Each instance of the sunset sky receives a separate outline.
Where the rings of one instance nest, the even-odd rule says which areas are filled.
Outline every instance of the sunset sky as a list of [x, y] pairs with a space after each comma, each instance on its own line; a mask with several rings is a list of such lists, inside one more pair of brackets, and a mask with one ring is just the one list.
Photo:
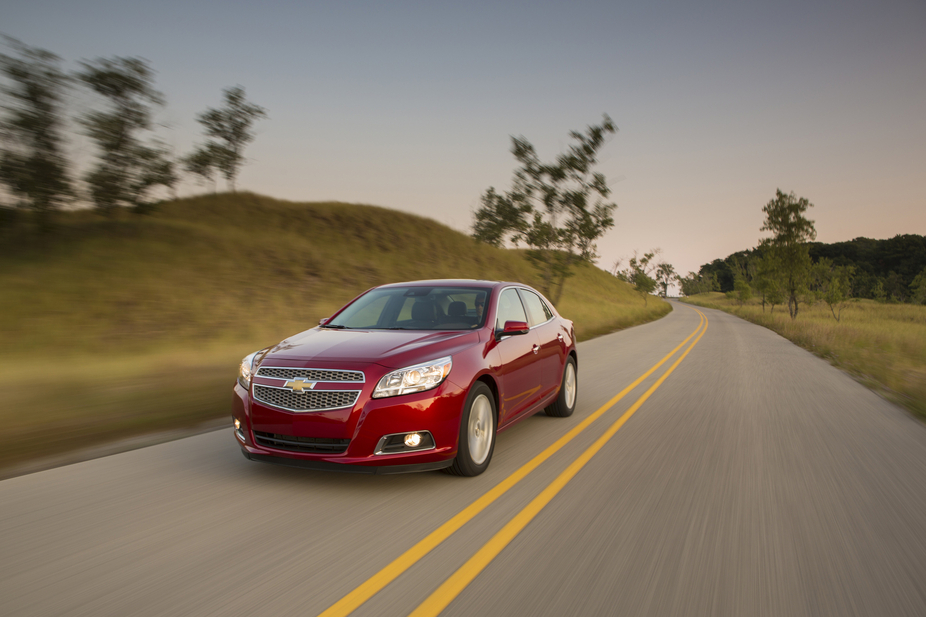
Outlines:
[[[160, 2], [7, 0], [0, 9], [0, 32], [60, 55], [72, 69], [80, 59], [137, 55], [150, 61], [168, 105], [158, 111], [159, 136], [183, 155], [201, 138], [195, 114], [221, 103], [221, 89], [240, 83], [250, 99], [268, 110], [238, 183], [241, 189], [295, 201], [333, 200], [380, 205], [430, 217], [466, 232], [485, 188], [507, 189], [515, 163], [509, 151], [511, 135], [524, 135], [548, 161], [568, 146], [568, 134], [610, 115], [620, 130], [604, 148], [600, 166], [614, 192], [616, 226], [599, 241], [600, 265], [607, 270], [616, 259], [657, 247], [681, 274], [759, 242], [764, 206], [779, 188], [810, 199], [819, 241], [834, 242], [861, 236], [885, 238], [904, 233], [926, 234], [926, 4], [923, 0], [731, 2], [353, 2]], [[85, 158], [93, 151], [83, 138], [72, 138], [72, 149]], [[187, 180], [180, 195], [208, 190]], [[73, 111], [85, 103], [75, 96]]]

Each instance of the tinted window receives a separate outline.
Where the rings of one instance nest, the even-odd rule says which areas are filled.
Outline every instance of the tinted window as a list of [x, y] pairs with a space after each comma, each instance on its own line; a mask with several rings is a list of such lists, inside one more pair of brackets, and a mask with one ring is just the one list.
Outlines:
[[528, 322], [524, 309], [517, 293], [517, 289], [511, 288], [503, 291], [499, 298], [497, 310], [496, 329], [504, 329], [504, 324], [508, 321], [515, 321]]
[[552, 314], [538, 295], [530, 291], [523, 289], [519, 289], [520, 293], [530, 319], [530, 325], [534, 326], [545, 322], [552, 318]]
[[481, 304], [489, 294], [488, 288], [451, 287], [409, 287], [375, 289], [359, 298], [323, 327], [335, 327], [349, 329], [466, 330], [480, 328], [485, 322]]

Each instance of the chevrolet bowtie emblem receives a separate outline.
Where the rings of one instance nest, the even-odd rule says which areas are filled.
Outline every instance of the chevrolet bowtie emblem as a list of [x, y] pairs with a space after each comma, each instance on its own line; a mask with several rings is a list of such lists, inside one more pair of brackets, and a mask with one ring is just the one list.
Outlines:
[[308, 381], [303, 378], [296, 378], [285, 383], [285, 387], [291, 388], [292, 390], [301, 392], [307, 389], [313, 389], [317, 383]]

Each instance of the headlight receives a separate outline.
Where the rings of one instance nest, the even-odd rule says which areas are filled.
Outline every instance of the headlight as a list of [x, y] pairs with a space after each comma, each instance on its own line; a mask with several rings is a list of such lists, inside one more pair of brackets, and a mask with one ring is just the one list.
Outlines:
[[249, 390], [252, 374], [253, 363], [256, 356], [259, 352], [253, 352], [242, 359], [239, 368], [238, 382], [244, 389]]
[[423, 391], [437, 387], [448, 375], [452, 367], [452, 358], [449, 356], [394, 371], [384, 376], [377, 385], [372, 395], [373, 398], [382, 398]]

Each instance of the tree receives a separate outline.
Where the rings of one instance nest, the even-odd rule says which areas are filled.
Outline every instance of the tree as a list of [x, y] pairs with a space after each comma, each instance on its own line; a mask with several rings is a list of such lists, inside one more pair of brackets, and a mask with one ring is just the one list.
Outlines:
[[698, 275], [695, 273], [690, 271], [685, 277], [679, 277], [678, 281], [680, 288], [681, 294], [689, 297], [700, 293], [699, 286]]
[[[243, 155], [244, 147], [256, 137], [250, 128], [256, 120], [267, 117], [265, 109], [246, 100], [244, 88], [240, 86], [224, 89], [225, 107], [220, 109], [208, 109], [197, 117], [198, 121], [204, 126], [206, 135], [212, 139], [187, 158], [188, 163], [192, 158], [198, 161], [194, 166], [201, 170], [192, 172], [201, 175], [200, 171], [207, 171], [213, 168], [218, 170], [227, 181], [232, 191], [236, 190], [235, 182], [241, 166], [245, 160]], [[204, 166], [204, 162], [210, 163]]]
[[655, 256], [660, 253], [660, 249], [656, 248], [640, 257], [635, 253], [633, 257], [629, 260], [627, 269], [621, 270], [620, 267], [621, 260], [615, 263], [614, 270], [617, 277], [633, 285], [636, 292], [640, 294], [646, 306], [648, 297], [657, 287], [657, 282], [651, 275], [656, 268], [654, 260]]
[[647, 274], [639, 270], [634, 277], [634, 289], [644, 300], [645, 307], [647, 304], [647, 298], [656, 288], [657, 282]]
[[780, 295], [781, 282], [778, 264], [775, 260], [774, 255], [767, 251], [762, 255], [754, 258], [755, 270], [755, 275], [753, 279], [753, 285], [761, 299], [763, 312], [764, 312], [766, 303], [769, 302], [769, 295], [776, 292]]
[[663, 293], [662, 291], [663, 298], [667, 298], [667, 290], [669, 285], [679, 279], [672, 265], [664, 262], [657, 265], [656, 270], [656, 280], [662, 287]]
[[686, 277], [678, 279], [682, 293], [686, 296], [690, 296], [721, 290], [715, 276], [711, 273], [704, 274], [700, 273], [690, 272]]
[[603, 147], [607, 135], [617, 130], [606, 114], [601, 124], [587, 127], [585, 134], [574, 131], [569, 134], [575, 143], [553, 163], [542, 163], [533, 147], [524, 137], [512, 138], [512, 153], [520, 165], [515, 171], [511, 191], [501, 194], [490, 187], [482, 197], [483, 206], [476, 211], [473, 238], [499, 247], [507, 240], [528, 245], [527, 258], [538, 268], [541, 279], [541, 291], [555, 304], [559, 302], [565, 279], [571, 275], [573, 265], [581, 261], [593, 262], [597, 258], [595, 241], [615, 224], [611, 215], [617, 205], [605, 202], [610, 193], [604, 175], [594, 170], [599, 150]]
[[785, 296], [783, 290], [779, 285], [775, 285], [766, 292], [766, 299], [771, 307], [770, 312], [774, 313], [774, 306], [785, 303]]
[[872, 298], [876, 301], [880, 303], [886, 302], [887, 298], [886, 293], [884, 288], [884, 284], [883, 280], [879, 278], [873, 287], [872, 292]]
[[890, 271], [885, 281], [884, 285], [885, 293], [891, 302], [906, 302], [907, 298], [907, 293], [909, 286], [904, 284], [902, 277], [894, 271]]
[[805, 288], [804, 293], [804, 300], [808, 307], [812, 307], [815, 302], [823, 298], [831, 273], [833, 266], [832, 261], [826, 258], [822, 258], [817, 262], [812, 264]]
[[151, 105], [163, 105], [162, 95], [153, 88], [153, 71], [143, 59], [115, 57], [111, 59], [98, 59], [92, 63], [82, 62], [83, 69], [76, 77], [95, 92], [109, 100], [110, 111], [91, 111], [81, 119], [88, 136], [95, 141], [99, 150], [99, 162], [86, 176], [93, 200], [99, 210], [110, 215], [118, 206], [130, 206], [140, 213], [151, 207], [150, 192], [156, 186], [173, 187], [177, 180], [166, 147], [156, 142], [146, 145], [139, 137], [139, 132], [151, 130]]
[[731, 268], [734, 278], [734, 289], [736, 278], [742, 278], [746, 283], [751, 285], [757, 274], [757, 264], [759, 257], [758, 253], [750, 251], [743, 253], [731, 255], [728, 259], [731, 263]]
[[515, 204], [506, 194], [498, 194], [492, 186], [481, 197], [483, 206], [475, 212], [475, 223], [473, 229], [473, 237], [482, 242], [498, 248], [502, 247], [507, 236], [511, 233], [519, 236], [526, 228], [525, 218], [531, 211], [531, 206], [527, 204]]
[[911, 302], [918, 304], [926, 304], [926, 267], [914, 278], [910, 286]]
[[711, 263], [702, 265], [698, 273], [703, 276], [710, 275], [717, 284], [717, 289], [712, 291], [719, 291], [723, 292], [732, 291], [734, 286], [735, 275], [731, 266], [733, 255], [724, 260], [716, 259]]
[[185, 170], [190, 173], [199, 176], [205, 181], [212, 183], [214, 194], [216, 191], [216, 175], [219, 171], [216, 162], [217, 158], [213, 148], [206, 146], [196, 150], [182, 160]]
[[743, 277], [737, 277], [734, 284], [734, 290], [735, 298], [741, 307], [752, 297], [752, 290], [748, 282]]
[[854, 268], [851, 266], [833, 266], [830, 264], [824, 276], [823, 299], [830, 308], [833, 316], [839, 323], [841, 316], [841, 312], [847, 304], [850, 297], [850, 293]]
[[766, 214], [766, 219], [760, 231], [772, 231], [772, 237], [761, 240], [761, 245], [767, 249], [777, 263], [788, 304], [790, 318], [795, 319], [798, 313], [798, 297], [805, 287], [811, 265], [807, 243], [816, 238], [816, 234], [813, 222], [804, 217], [804, 213], [813, 205], [805, 198], [796, 198], [793, 193], [786, 194], [777, 189], [775, 199], [771, 200], [763, 209]]
[[3, 146], [0, 150], [0, 182], [6, 185], [11, 193], [19, 198], [21, 205], [35, 211], [43, 228], [47, 226], [49, 213], [57, 209], [74, 195], [66, 161], [62, 151], [63, 138], [62, 133], [63, 123], [62, 102], [70, 81], [60, 68], [60, 57], [44, 50], [30, 47], [14, 39], [4, 36], [5, 42], [18, 53], [16, 57], [0, 54], [0, 72], [11, 82], [1, 90], [12, 101], [5, 109], [7, 114], [2, 123]]

